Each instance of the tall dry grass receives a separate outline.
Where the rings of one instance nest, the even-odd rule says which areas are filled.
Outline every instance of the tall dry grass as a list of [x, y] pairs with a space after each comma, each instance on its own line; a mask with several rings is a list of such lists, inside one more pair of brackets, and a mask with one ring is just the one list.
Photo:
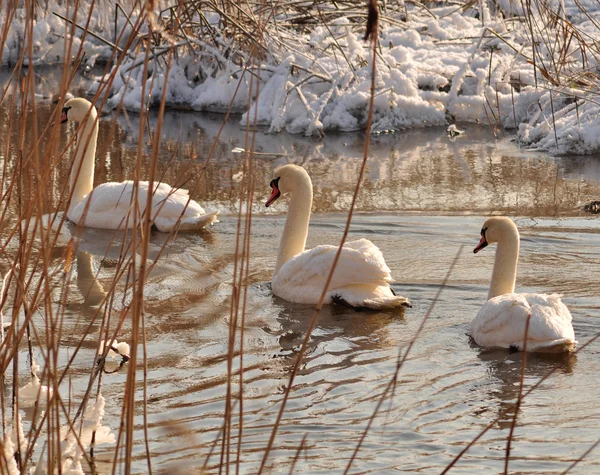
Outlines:
[[[107, 355], [125, 337], [131, 352], [121, 355], [127, 371], [120, 422], [114, 444], [113, 472], [131, 473], [134, 457], [136, 414], [140, 407], [136, 395], [141, 389], [146, 472], [153, 473], [152, 454], [148, 435], [147, 394], [148, 357], [144, 303], [146, 277], [155, 264], [147, 259], [151, 236], [151, 208], [142, 213], [133, 201], [130, 214], [136, 230], [125, 239], [116, 231], [114, 241], [122, 243], [111, 286], [106, 287], [86, 328], [64, 357], [65, 317], [78, 251], [78, 229], [64, 242], [65, 215], [57, 211], [67, 209], [72, 196], [67, 183], [56, 183], [55, 164], [72, 156], [72, 148], [90, 146], [72, 139], [61, 145], [61, 126], [49, 123], [38, 129], [33, 31], [41, 6], [36, 2], [25, 2], [26, 17], [22, 52], [3, 91], [0, 103], [17, 120], [11, 121], [5, 136], [16, 135], [17, 141], [4, 140], [2, 150], [0, 233], [0, 270], [3, 280], [0, 307], [6, 327], [0, 347], [0, 400], [5, 447], [0, 456], [0, 473], [26, 473], [33, 465], [57, 474], [80, 462], [84, 471], [95, 473], [95, 436], [103, 421], [98, 420], [89, 442], [81, 439], [86, 408], [101, 401]], [[160, 180], [158, 162], [167, 88], [162, 88], [157, 126], [151, 131], [147, 119], [149, 107], [157, 105], [148, 97], [156, 76], [147, 74], [151, 62], [164, 61], [165, 78], [176, 55], [210, 45], [215, 49], [214, 62], [227, 60], [239, 65], [236, 93], [249, 75], [250, 98], [258, 99], [266, 51], [262, 35], [289, 35], [292, 30], [274, 20], [283, 9], [292, 10], [287, 22], [295, 28], [309, 28], [317, 24], [327, 25], [342, 14], [367, 30], [370, 37], [371, 90], [363, 161], [330, 279], [348, 233], [369, 153], [378, 52], [378, 27], [396, 22], [377, 2], [339, 1], [325, 11], [311, 2], [180, 2], [162, 9], [150, 1], [116, 8], [113, 36], [100, 39], [114, 48], [105, 64], [105, 80], [92, 99], [100, 112], [104, 108], [120, 63], [136, 52], [144, 75], [137, 155], [132, 180]], [[204, 467], [214, 451], [220, 451], [220, 473], [242, 472], [244, 425], [244, 334], [252, 245], [252, 208], [255, 186], [253, 171], [257, 108], [252, 121], [248, 121], [237, 220], [235, 261], [229, 324], [227, 366], [227, 391], [222, 425]], [[526, 17], [534, 44], [552, 21], [563, 29], [557, 43], [547, 39], [562, 60], [546, 62], [535, 52], [531, 59], [539, 73], [558, 89], [577, 80], [586, 87], [597, 80], [593, 73], [573, 70], [566, 50], [576, 40], [582, 52], [595, 55], [595, 43], [539, 1], [536, 7], [546, 16], [542, 26], [533, 16]], [[76, 29], [83, 30], [80, 48], [73, 48], [73, 41], [65, 41], [64, 57], [73, 59], [62, 64], [62, 79], [54, 116], [56, 121], [83, 58], [84, 46], [93, 16], [93, 2], [86, 18], [65, 16], [65, 37], [73, 38]], [[295, 360], [258, 472], [268, 471], [270, 454], [299, 368], [325, 296], [323, 291]], [[398, 374], [428, 318], [424, 319], [408, 348], [400, 348], [397, 367], [346, 467], [349, 472], [383, 401], [394, 396]], [[75, 366], [80, 371], [79, 351], [91, 340], [96, 346], [96, 356], [83, 364], [89, 381], [83, 394], [72, 394], [68, 380]], [[30, 423], [22, 424], [19, 393], [29, 382], [36, 391]], [[217, 33], [207, 21], [192, 21], [205, 4], [225, 18], [224, 30]], [[520, 393], [515, 408], [515, 423], [521, 401], [553, 373], [549, 373], [527, 391], [522, 392], [525, 364], [523, 357]], [[17, 6], [7, 6], [0, 53]], [[446, 473], [497, 420], [489, 424], [442, 472]], [[505, 474], [509, 469], [512, 428], [507, 437]], [[147, 139], [152, 151], [148, 167], [142, 158]], [[20, 442], [9, 448], [8, 432], [12, 430]], [[235, 46], [225, 55], [223, 38], [231, 39]], [[127, 19], [119, 32], [116, 27], [119, 15]], [[218, 141], [218, 135], [205, 161], [211, 160]], [[305, 444], [306, 436], [299, 447], [290, 474]], [[588, 454], [597, 443], [582, 454], [569, 470]], [[176, 233], [166, 238], [159, 257]], [[68, 10], [72, 15], [80, 6], [77, 1]], [[578, 348], [582, 352], [598, 335]], [[306, 71], [312, 77], [320, 77], [317, 71]], [[226, 124], [234, 99], [223, 120]], [[123, 111], [120, 103], [115, 113]]]

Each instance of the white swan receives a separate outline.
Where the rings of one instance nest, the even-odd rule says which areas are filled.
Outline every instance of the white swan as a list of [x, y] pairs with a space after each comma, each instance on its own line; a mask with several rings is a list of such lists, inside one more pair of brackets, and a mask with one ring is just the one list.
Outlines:
[[[70, 121], [81, 123], [78, 131], [76, 157], [71, 171], [70, 182], [73, 197], [66, 216], [77, 225], [106, 229], [124, 229], [133, 227], [134, 181], [105, 183], [93, 188], [96, 149], [98, 133], [97, 109], [88, 101], [82, 98], [74, 98], [65, 103], [60, 120], [62, 124]], [[173, 188], [165, 183], [154, 183], [152, 203], [152, 222], [159, 231], [169, 232], [176, 227], [180, 230], [193, 230], [215, 223], [218, 211], [207, 214], [197, 202], [190, 200], [187, 190]], [[149, 183], [140, 181], [138, 185], [138, 194], [139, 212], [143, 213], [146, 208]]]
[[514, 294], [520, 240], [517, 228], [513, 221], [505, 217], [492, 217], [485, 222], [481, 231], [481, 240], [473, 252], [476, 253], [491, 243], [497, 243], [494, 267], [487, 301], [471, 323], [471, 335], [477, 344], [484, 347], [512, 348], [522, 352], [524, 345], [524, 337], [528, 315], [531, 314], [528, 332], [526, 350], [534, 352], [560, 352], [573, 350], [576, 344], [574, 332], [571, 322], [572, 316], [557, 294]]
[[[317, 304], [339, 247], [330, 245], [320, 245], [311, 250], [305, 250], [312, 203], [312, 183], [308, 174], [303, 168], [289, 164], [276, 169], [271, 184], [272, 192], [266, 204], [267, 208], [283, 193], [291, 193], [288, 213], [280, 245], [278, 257], [272, 280], [272, 290], [274, 294], [288, 301], [307, 304]], [[383, 309], [411, 305], [406, 298], [395, 295], [389, 284], [392, 278], [380, 250], [368, 240], [363, 239], [344, 244], [342, 252], [325, 298], [324, 303], [338, 303], [360, 308]]]

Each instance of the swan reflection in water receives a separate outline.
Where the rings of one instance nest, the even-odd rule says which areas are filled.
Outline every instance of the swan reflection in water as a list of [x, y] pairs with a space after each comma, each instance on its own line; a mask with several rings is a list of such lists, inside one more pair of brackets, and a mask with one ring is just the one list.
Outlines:
[[[337, 305], [326, 305], [320, 310], [317, 324], [311, 335], [307, 350], [308, 354], [322, 343], [340, 338], [361, 346], [361, 350], [366, 350], [370, 347], [377, 348], [385, 343], [380, 339], [386, 337], [381, 334], [382, 330], [392, 322], [405, 322], [405, 309], [401, 307], [385, 312], [369, 310], [360, 311]], [[283, 353], [289, 352], [294, 353], [299, 350], [315, 310], [314, 306], [291, 303], [275, 297], [273, 301], [283, 307], [277, 319], [281, 326], [279, 334], [279, 343]]]
[[[91, 335], [97, 335], [98, 338], [88, 339], [84, 345], [91, 350], [95, 350], [99, 341], [104, 340], [106, 336], [102, 330], [100, 323], [103, 320], [98, 313], [103, 312], [102, 307], [110, 296], [98, 278], [99, 271], [96, 271], [93, 264], [94, 259], [93, 255], [86, 251], [78, 250], [76, 257], [77, 276], [76, 281], [80, 293], [83, 298], [83, 302], [80, 308], [92, 318], [97, 319], [97, 323], [93, 323], [88, 329], [87, 333]], [[103, 369], [105, 373], [112, 373], [117, 371], [122, 368], [129, 359], [129, 354], [122, 354], [115, 348], [118, 342], [114, 341], [112, 347], [114, 351], [109, 353], [109, 358], [105, 360]], [[111, 329], [108, 334], [112, 334], [113, 329]], [[84, 321], [84, 326], [88, 323]], [[122, 358], [117, 358], [118, 354]]]
[[[309, 359], [311, 354], [315, 353], [319, 347], [326, 347], [325, 352], [330, 352], [336, 355], [336, 360], [340, 366], [356, 364], [343, 356], [365, 351], [395, 348], [396, 342], [389, 337], [391, 333], [387, 331], [390, 325], [405, 325], [405, 307], [398, 307], [391, 310], [381, 311], [369, 309], [359, 311], [345, 306], [330, 304], [322, 307], [318, 314], [317, 321], [309, 339], [304, 358]], [[261, 330], [275, 339], [277, 343], [272, 349], [272, 358], [294, 359], [300, 349], [316, 309], [314, 305], [300, 304], [289, 302], [272, 294], [270, 283], [264, 282], [250, 286], [251, 297], [246, 318], [254, 320]]]
[[[525, 356], [525, 376], [523, 390], [523, 395], [535, 384], [549, 373], [555, 371], [547, 380], [551, 384], [554, 377], [558, 374], [573, 374], [577, 361], [577, 355], [573, 353], [529, 353], [517, 352], [509, 353], [503, 349], [480, 349], [477, 355], [484, 365], [493, 382], [486, 399], [497, 408], [499, 420], [497, 425], [501, 429], [509, 429], [514, 418], [515, 404], [518, 398], [523, 360]], [[544, 391], [543, 384], [532, 393], [532, 397], [538, 392]], [[490, 407], [484, 407], [479, 412], [484, 412]], [[522, 404], [527, 404], [527, 397]], [[522, 412], [525, 406], [521, 405]]]
[[[75, 241], [77, 266], [77, 285], [87, 307], [93, 307], [101, 304], [108, 293], [98, 279], [101, 273], [101, 268], [111, 274], [124, 266], [129, 266], [134, 230], [106, 230], [81, 227], [69, 222], [69, 230]], [[205, 257], [207, 245], [215, 244], [215, 236], [210, 232], [203, 230], [202, 231], [186, 233], [175, 238], [166, 233], [155, 231], [151, 232], [148, 248], [148, 256], [147, 269], [154, 272], [153, 276], [182, 274], [182, 270], [176, 271], [177, 266], [182, 264], [178, 262], [184, 253], [201, 260]], [[136, 266], [140, 266], [141, 258], [138, 251], [135, 262]], [[126, 271], [121, 278], [124, 283], [127, 279], [128, 275]], [[160, 261], [159, 266], [153, 270], [151, 266]], [[107, 281], [111, 276], [106, 276], [102, 280]], [[94, 258], [98, 263], [94, 270]], [[140, 235], [137, 233], [139, 243]], [[178, 259], [172, 259], [176, 255]]]
[[77, 286], [84, 300], [84, 305], [87, 307], [95, 307], [99, 305], [105, 300], [107, 293], [102, 285], [99, 281], [93, 265], [93, 256], [88, 252], [81, 250], [77, 252], [76, 262], [77, 260]]

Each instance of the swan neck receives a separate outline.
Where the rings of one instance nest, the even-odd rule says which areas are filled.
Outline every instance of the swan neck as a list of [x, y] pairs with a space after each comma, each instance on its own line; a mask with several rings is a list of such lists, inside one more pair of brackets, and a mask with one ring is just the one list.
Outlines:
[[488, 299], [498, 296], [514, 292], [516, 279], [517, 265], [519, 253], [519, 235], [517, 230], [515, 229], [502, 240], [498, 242], [490, 287], [488, 295]]
[[75, 158], [71, 172], [70, 179], [70, 186], [72, 191], [71, 208], [78, 204], [92, 191], [93, 187], [96, 148], [98, 135], [98, 127], [97, 115], [93, 108], [87, 119], [78, 132]]
[[284, 264], [290, 259], [304, 251], [307, 237], [312, 205], [312, 185], [310, 178], [306, 177], [292, 193], [289, 205], [288, 214], [280, 244], [279, 252], [274, 274], [275, 276], [283, 264]]

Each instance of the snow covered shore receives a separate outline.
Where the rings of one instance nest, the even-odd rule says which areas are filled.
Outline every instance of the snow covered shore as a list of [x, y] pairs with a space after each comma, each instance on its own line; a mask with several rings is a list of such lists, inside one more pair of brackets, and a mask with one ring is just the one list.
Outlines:
[[[374, 125], [374, 133], [465, 121], [517, 130], [519, 139], [526, 145], [555, 154], [600, 152], [600, 101], [596, 96], [598, 77], [594, 43], [600, 35], [600, 4], [592, 0], [553, 0], [538, 3], [528, 12], [523, 12], [519, 2], [455, 2], [420, 3], [400, 1], [381, 4]], [[234, 110], [245, 111], [252, 104], [241, 123], [256, 120], [274, 133], [282, 131], [318, 136], [331, 131], [352, 132], [365, 128], [370, 85], [371, 53], [363, 40], [366, 1], [336, 3], [320, 2], [317, 10], [313, 2], [295, 3], [286, 9], [283, 1], [263, 33], [231, 35], [231, 24], [224, 13], [207, 9], [179, 18], [179, 27], [174, 29], [171, 10], [157, 11], [155, 26], [164, 28], [163, 44], [173, 44], [176, 51], [167, 78], [166, 48], [154, 47], [149, 66], [152, 105], [158, 104], [166, 81], [168, 105], [203, 110], [226, 111], [232, 101]], [[109, 91], [111, 108], [122, 102], [128, 110], [139, 110], [141, 103], [144, 51], [141, 39], [136, 50], [131, 49], [119, 67]], [[72, 30], [49, 9], [44, 17], [40, 14], [34, 28], [34, 63], [43, 64], [63, 61], [64, 37]], [[119, 46], [123, 47], [133, 28], [121, 13], [117, 18], [115, 33], [113, 5], [106, 1], [91, 12], [90, 30], [110, 41], [126, 29]], [[24, 12], [18, 9], [2, 53], [2, 65], [14, 64], [24, 47]], [[88, 34], [84, 42], [84, 68], [111, 57], [113, 48]], [[84, 25], [89, 13], [89, 3], [82, 2], [76, 21]], [[254, 46], [260, 51], [260, 62], [245, 70], [252, 63], [250, 52]], [[82, 31], [76, 29], [72, 52], [78, 51]], [[91, 93], [109, 77], [93, 78]], [[140, 39], [149, 31], [146, 20], [137, 31]], [[74, 14], [64, 7], [55, 7], [56, 12], [72, 18]], [[256, 98], [256, 79], [261, 86]]]

